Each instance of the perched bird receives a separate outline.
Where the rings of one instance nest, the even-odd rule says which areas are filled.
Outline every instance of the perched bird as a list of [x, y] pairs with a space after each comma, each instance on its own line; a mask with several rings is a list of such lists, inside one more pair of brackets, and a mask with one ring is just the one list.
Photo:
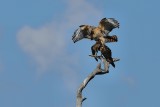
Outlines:
[[[105, 45], [102, 45], [100, 41], [97, 41], [91, 48], [92, 52], [92, 55], [97, 56], [98, 51], [102, 52], [101, 53], [110, 64], [114, 67], [115, 67], [115, 65], [112, 57], [112, 53], [109, 47]], [[95, 60], [98, 61], [98, 60], [95, 56]]]
[[[116, 19], [112, 18], [103, 18], [99, 23], [99, 25], [97, 27], [88, 25], [80, 25], [78, 29], [76, 29], [72, 37], [73, 42], [76, 43], [76, 42], [81, 40], [85, 38], [87, 39], [94, 40], [97, 42], [91, 47], [92, 53], [92, 55], [97, 56], [98, 51], [102, 52], [101, 53], [110, 64], [114, 67], [115, 67], [115, 65], [112, 58], [112, 53], [110, 49], [105, 44], [105, 43], [112, 42], [117, 42], [118, 40], [117, 36], [116, 35], [110, 36], [109, 33], [115, 28], [119, 28], [119, 23]], [[97, 57], [95, 57], [96, 61], [98, 61]]]
[[97, 27], [88, 25], [80, 25], [78, 29], [76, 30], [75, 31], [72, 37], [73, 42], [75, 43], [80, 40], [84, 38], [92, 40], [99, 41], [103, 44], [105, 44], [107, 42], [117, 42], [118, 40], [117, 36], [116, 35], [112, 36], [109, 35], [110, 32], [115, 28], [119, 28], [119, 22], [113, 18], [103, 18], [99, 23], [99, 25]]
[[96, 58], [98, 51], [101, 49], [99, 48], [103, 45], [98, 41], [91, 47], [92, 55], [95, 56], [95, 60], [98, 61], [97, 56]]

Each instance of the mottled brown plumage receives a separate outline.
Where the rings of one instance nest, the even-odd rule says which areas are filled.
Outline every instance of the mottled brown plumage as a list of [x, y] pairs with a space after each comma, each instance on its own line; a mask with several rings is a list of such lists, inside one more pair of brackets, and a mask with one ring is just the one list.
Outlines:
[[[80, 25], [78, 29], [76, 30], [75, 31], [72, 37], [73, 42], [76, 43], [78, 41], [83, 39], [84, 38], [91, 39], [89, 40], [94, 40], [96, 41], [96, 45], [95, 43], [91, 48], [92, 52], [92, 54], [96, 56], [98, 52], [99, 51], [100, 51], [102, 55], [106, 58], [107, 61], [111, 63], [114, 68], [115, 66], [112, 58], [112, 54], [110, 49], [105, 44], [105, 43], [112, 42], [117, 42], [118, 40], [117, 36], [116, 35], [110, 36], [109, 33], [115, 28], [119, 28], [119, 22], [113, 18], [105, 18], [101, 19], [98, 26], [97, 27], [88, 25]], [[95, 56], [96, 61], [98, 61], [98, 60]]]
[[111, 36], [107, 36], [106, 37], [105, 36], [106, 40], [107, 43], [112, 42], [118, 42], [118, 37], [115, 35]]
[[[91, 48], [92, 54], [92, 55], [97, 56], [98, 51], [100, 50], [101, 44], [98, 40]], [[98, 61], [98, 60], [95, 56], [95, 60]]]
[[[102, 45], [100, 41], [97, 41], [91, 48], [92, 52], [92, 55], [97, 56], [98, 51], [102, 52], [101, 53], [105, 58], [109, 63], [110, 61], [110, 63], [114, 68], [115, 66], [114, 61], [113, 63], [112, 53], [109, 47], [105, 45]], [[98, 60], [95, 56], [95, 60], [98, 61]]]
[[119, 24], [118, 21], [113, 18], [103, 18], [99, 23], [99, 25], [97, 27], [88, 25], [80, 25], [79, 27], [74, 33], [72, 37], [72, 39], [74, 43], [84, 38], [90, 39], [92, 40], [99, 41], [103, 44], [105, 44], [107, 42], [115, 42], [117, 41], [112, 41], [108, 40], [110, 36], [109, 33], [115, 28], [119, 28]]

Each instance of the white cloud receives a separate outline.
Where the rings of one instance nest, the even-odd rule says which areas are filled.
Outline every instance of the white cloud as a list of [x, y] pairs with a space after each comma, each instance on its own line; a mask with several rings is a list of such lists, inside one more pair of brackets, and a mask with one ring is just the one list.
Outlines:
[[66, 44], [65, 43], [63, 36], [60, 36], [60, 34], [53, 26], [47, 25], [36, 29], [28, 26], [23, 27], [18, 33], [17, 36], [18, 41], [23, 50], [31, 55], [41, 69], [46, 69], [51, 62], [58, 57], [60, 57], [61, 53], [63, 53]]
[[73, 28], [78, 27], [79, 24], [83, 24], [90, 21], [92, 22], [95, 21], [97, 22], [101, 17], [101, 12], [92, 5], [85, 0], [69, 0], [67, 6], [66, 10], [63, 15], [58, 21], [54, 22], [54, 21], [49, 24], [47, 24], [38, 28], [33, 28], [29, 26], [25, 26], [20, 29], [17, 34], [17, 38], [18, 42], [21, 47], [26, 53], [30, 55], [33, 60], [37, 64], [38, 71], [47, 71], [48, 67], [53, 69], [54, 67], [61, 70], [68, 79], [73, 79], [70, 81], [74, 82], [72, 84], [68, 84], [70, 88], [71, 87], [75, 87], [73, 85], [76, 84], [74, 81], [76, 81], [76, 78], [70, 78], [71, 77], [76, 77], [76, 73], [74, 71], [75, 69], [69, 65], [76, 66], [77, 60], [76, 55], [73, 51], [72, 53], [74, 54], [70, 55], [67, 49], [69, 45], [67, 37], [71, 38], [72, 34], [68, 35], [67, 35], [69, 30], [73, 30]]

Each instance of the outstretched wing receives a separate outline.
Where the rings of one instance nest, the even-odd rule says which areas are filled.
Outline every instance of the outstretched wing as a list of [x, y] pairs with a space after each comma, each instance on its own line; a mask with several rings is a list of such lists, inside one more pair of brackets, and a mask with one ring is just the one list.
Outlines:
[[81, 28], [77, 28], [79, 29], [76, 29], [72, 37], [72, 39], [74, 43], [84, 38], [84, 35], [82, 33]]
[[109, 63], [110, 61], [110, 63], [114, 68], [115, 66], [112, 56], [112, 53], [109, 47], [105, 45], [103, 45], [100, 49], [100, 50], [102, 54]]
[[79, 26], [79, 28], [77, 30], [76, 29], [72, 37], [72, 39], [74, 43], [84, 38], [92, 39], [91, 38], [91, 36], [90, 35], [93, 28], [96, 28], [93, 26], [86, 25], [83, 25]]
[[107, 34], [113, 30], [115, 28], [119, 28], [119, 23], [116, 19], [112, 18], [103, 18], [99, 23], [99, 27], [104, 30], [106, 30], [106, 32]]

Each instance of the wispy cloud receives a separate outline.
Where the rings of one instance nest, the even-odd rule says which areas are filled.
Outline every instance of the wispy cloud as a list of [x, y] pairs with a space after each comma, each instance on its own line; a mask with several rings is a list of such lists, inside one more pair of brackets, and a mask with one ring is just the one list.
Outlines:
[[[38, 71], [47, 71], [48, 67], [49, 68], [55, 69], [53, 68], [61, 69], [61, 71], [64, 71], [65, 76], [68, 76], [68, 78], [72, 77], [76, 77], [76, 73], [74, 72], [75, 68], [69, 65], [76, 66], [77, 63], [78, 65], [78, 61], [76, 57], [76, 53], [72, 51], [72, 56], [68, 51], [69, 47], [69, 43], [67, 37], [71, 38], [72, 34], [68, 34], [68, 30], [73, 30], [73, 28], [78, 27], [79, 24], [83, 24], [88, 21], [96, 21], [100, 19], [101, 17], [101, 12], [92, 5], [85, 0], [69, 0], [67, 3], [67, 7], [63, 10], [65, 10], [60, 19], [55, 22], [54, 19], [51, 23], [38, 27], [39, 28], [34, 28], [28, 25], [23, 27], [18, 31], [17, 36], [17, 40], [22, 49], [28, 54], [30, 55], [37, 65]], [[73, 85], [69, 84], [68, 83], [69, 87], [74, 87], [73, 84], [76, 84], [74, 83], [71, 84]], [[75, 81], [76, 78], [70, 78], [74, 80], [71, 81]]]
[[63, 53], [65, 49], [65, 41], [63, 37], [64, 36], [59, 36], [61, 32], [57, 32], [58, 29], [56, 28], [54, 28], [54, 26], [47, 25], [36, 29], [37, 28], [32, 28], [28, 26], [23, 27], [18, 33], [17, 36], [18, 41], [20, 45], [24, 51], [31, 55], [38, 65], [38, 67], [44, 70], [48, 67], [51, 62], [56, 62], [57, 59], [63, 56]]

